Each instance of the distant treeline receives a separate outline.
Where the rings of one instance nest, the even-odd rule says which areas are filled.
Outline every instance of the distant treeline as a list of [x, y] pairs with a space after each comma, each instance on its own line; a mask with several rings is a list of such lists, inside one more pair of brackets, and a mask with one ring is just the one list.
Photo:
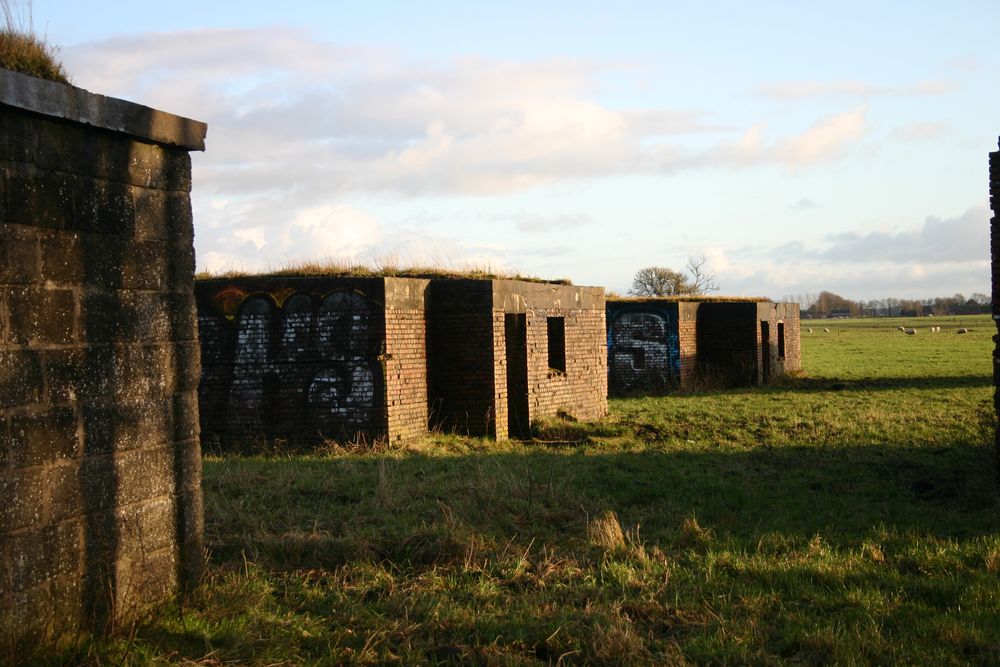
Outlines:
[[942, 297], [923, 299], [904, 299], [890, 298], [854, 301], [828, 291], [812, 293], [785, 296], [781, 300], [800, 303], [803, 318], [858, 317], [888, 317], [960, 315], [987, 313], [991, 311], [991, 297], [983, 293], [974, 293], [968, 298], [961, 294], [956, 294], [950, 297]]

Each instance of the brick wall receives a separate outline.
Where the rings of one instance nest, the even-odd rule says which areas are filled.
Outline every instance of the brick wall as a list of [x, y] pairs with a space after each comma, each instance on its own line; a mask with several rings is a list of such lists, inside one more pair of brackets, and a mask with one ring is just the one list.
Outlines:
[[387, 421], [387, 434], [391, 441], [407, 440], [426, 433], [428, 425], [428, 400], [426, 310], [426, 294], [429, 281], [425, 280], [385, 278], [385, 330], [386, 334], [385, 359]]
[[70, 87], [0, 70], [0, 254], [0, 636], [11, 642], [110, 623], [133, 616], [141, 607], [162, 599], [197, 575], [203, 562], [197, 389], [199, 358], [192, 286], [194, 265], [189, 150], [203, 150], [205, 125]]
[[490, 281], [463, 280], [433, 280], [428, 289], [428, 308], [427, 313], [429, 400], [430, 423], [432, 428], [480, 436], [494, 434], [497, 427], [494, 400], [495, 374], [494, 368], [496, 342], [491, 311], [492, 289]]
[[695, 343], [690, 336], [694, 322], [684, 322], [685, 350], [681, 349], [679, 302], [672, 300], [651, 300], [647, 301], [607, 301], [608, 384], [611, 395], [621, 395], [640, 391], [657, 393], [680, 386], [685, 369], [684, 354], [690, 354]]
[[[604, 292], [602, 288], [581, 287], [513, 281], [493, 281], [494, 366], [496, 394], [494, 409], [497, 416], [495, 434], [498, 439], [508, 436], [507, 396], [506, 391], [508, 366], [504, 323], [506, 315], [524, 313], [526, 321], [528, 408], [528, 422], [563, 413], [582, 420], [601, 418], [607, 414], [608, 375]], [[562, 321], [564, 370], [550, 367], [549, 318], [558, 318]]]
[[427, 281], [405, 279], [318, 277], [262, 277], [199, 281], [196, 288], [201, 334], [203, 375], [200, 389], [203, 440], [208, 447], [252, 451], [277, 443], [295, 447], [313, 447], [328, 439], [337, 441], [391, 437], [398, 440], [426, 427], [424, 297]]
[[697, 320], [697, 340], [699, 375], [700, 381], [709, 386], [746, 386], [754, 384], [759, 366], [760, 332], [756, 317], [758, 304], [754, 302], [706, 302], [699, 304]]
[[678, 307], [678, 345], [680, 356], [680, 389], [685, 390], [692, 390], [698, 386], [697, 346], [697, 316], [699, 303], [693, 302], [679, 302]]

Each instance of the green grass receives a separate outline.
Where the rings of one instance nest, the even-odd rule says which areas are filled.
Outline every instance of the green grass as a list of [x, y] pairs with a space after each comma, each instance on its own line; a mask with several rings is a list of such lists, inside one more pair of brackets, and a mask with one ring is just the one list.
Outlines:
[[549, 423], [532, 443], [503, 443], [439, 436], [406, 450], [334, 451], [316, 456], [208, 459], [205, 463], [206, 538], [212, 552], [207, 578], [191, 595], [160, 610], [124, 637], [88, 641], [45, 660], [105, 664], [183, 663], [222, 664], [462, 663], [485, 664], [577, 663], [608, 664], [995, 664], [1000, 661], [1000, 507], [993, 480], [994, 454], [989, 445], [992, 325], [988, 317], [935, 318], [944, 331], [929, 334], [930, 319], [905, 322], [922, 330], [914, 337], [894, 330], [903, 321], [867, 320], [803, 323], [804, 376], [774, 387], [611, 401], [611, 418], [599, 424]]

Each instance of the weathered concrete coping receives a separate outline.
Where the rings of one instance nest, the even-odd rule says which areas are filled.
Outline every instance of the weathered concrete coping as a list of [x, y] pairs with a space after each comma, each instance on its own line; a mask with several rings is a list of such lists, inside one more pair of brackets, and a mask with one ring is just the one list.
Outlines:
[[103, 129], [127, 134], [141, 140], [199, 151], [204, 151], [207, 124], [123, 100], [93, 93], [73, 86], [45, 80], [0, 68], [0, 104]]

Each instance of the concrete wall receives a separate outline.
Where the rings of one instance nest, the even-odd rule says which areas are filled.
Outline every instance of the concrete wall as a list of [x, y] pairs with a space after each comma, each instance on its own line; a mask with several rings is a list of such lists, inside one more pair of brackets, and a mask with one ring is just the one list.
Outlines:
[[[992, 316], [998, 327], [998, 335], [994, 338], [995, 346], [993, 362], [993, 373], [995, 389], [994, 396], [994, 406], [996, 413], [1000, 418], [1000, 151], [989, 153], [989, 191], [992, 214], [990, 229], [991, 247], [992, 305]], [[996, 477], [1000, 485], [1000, 428], [996, 434]]]
[[194, 266], [189, 150], [203, 150], [204, 124], [63, 85], [0, 70], [0, 320], [0, 638], [12, 643], [128, 619], [144, 606], [160, 600], [197, 575], [203, 563], [197, 389], [199, 357], [192, 285]]

